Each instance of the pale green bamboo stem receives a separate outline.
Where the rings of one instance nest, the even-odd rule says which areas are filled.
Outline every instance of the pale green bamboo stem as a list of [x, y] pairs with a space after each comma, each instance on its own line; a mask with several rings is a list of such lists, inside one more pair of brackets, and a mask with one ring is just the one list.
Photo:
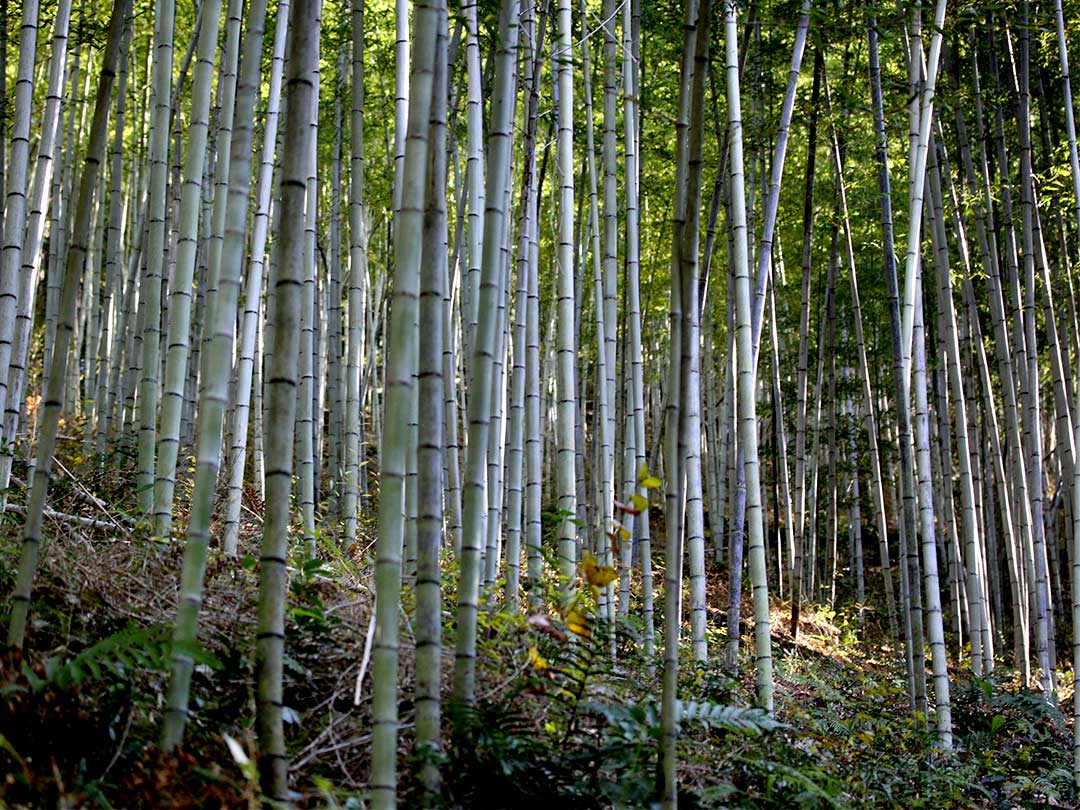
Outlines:
[[159, 374], [161, 331], [161, 294], [166, 245], [167, 185], [171, 89], [172, 85], [175, 15], [175, 0], [164, 0], [155, 6], [155, 26], [153, 73], [153, 94], [149, 157], [150, 171], [150, 199], [148, 221], [147, 269], [140, 286], [141, 298], [145, 301], [142, 343], [142, 369], [138, 393], [138, 410], [139, 428], [137, 493], [140, 510], [149, 517], [154, 507], [155, 463], [159, 393]]
[[[255, 0], [248, 8], [243, 63], [237, 85], [236, 127], [230, 142], [220, 142], [220, 148], [231, 151], [226, 228], [217, 287], [207, 294], [205, 328], [210, 340], [200, 355], [200, 386], [196, 432], [195, 477], [185, 544], [183, 568], [174, 634], [167, 718], [162, 737], [164, 747], [179, 745], [187, 719], [192, 661], [190, 646], [196, 643], [204, 574], [222, 450], [222, 428], [232, 362], [232, 350], [246, 233], [248, 196], [251, 172], [255, 92], [259, 81], [266, 0]], [[276, 797], [281, 797], [265, 785], [264, 790]]]
[[298, 367], [305, 199], [315, 100], [313, 75], [317, 67], [320, 33], [319, 8], [295, 2], [290, 8], [286, 102], [288, 110], [283, 147], [281, 191], [277, 225], [278, 261], [272, 264], [268, 288], [275, 290], [269, 319], [274, 325], [274, 354], [269, 373], [266, 444], [266, 482], [267, 494], [260, 564], [259, 599], [255, 662], [256, 676], [256, 729], [259, 747], [260, 786], [268, 799], [288, 802], [287, 757], [282, 716], [285, 594], [288, 582], [287, 564], [295, 421], [299, 371]]
[[380, 810], [396, 807], [397, 777], [399, 620], [402, 570], [401, 558], [404, 529], [405, 479], [411, 432], [408, 417], [415, 392], [415, 361], [418, 337], [416, 326], [422, 252], [423, 214], [427, 184], [429, 121], [433, 90], [434, 56], [440, 1], [434, 3], [418, 2], [414, 10], [411, 69], [408, 90], [408, 121], [403, 162], [400, 208], [394, 233], [393, 305], [389, 321], [384, 369], [386, 376], [382, 441], [380, 453], [381, 490], [375, 572], [376, 618], [372, 663], [373, 690], [372, 709], [373, 730], [371, 792], [372, 806]]
[[773, 709], [773, 689], [770, 623], [759, 466], [752, 337], [749, 269], [748, 265], [738, 47], [737, 9], [733, 3], [726, 7], [726, 60], [728, 119], [731, 135], [730, 165], [731, 169], [732, 223], [736, 277], [736, 341], [739, 358], [738, 371], [740, 437], [744, 450], [746, 489], [746, 514], [748, 537], [748, 558], [754, 610], [754, 639], [756, 687], [758, 703], [770, 713]]
[[[454, 698], [470, 705], [474, 701], [477, 618], [487, 504], [485, 492], [492, 388], [491, 377], [495, 339], [495, 317], [485, 317], [478, 322], [469, 369], [470, 381], [467, 403], [468, 423], [468, 441], [464, 474], [463, 525], [454, 680]], [[505, 192], [513, 133], [512, 125], [514, 69], [519, 32], [517, 0], [504, 0], [500, 10], [499, 46], [496, 54], [489, 137], [486, 199], [493, 201], [484, 218], [483, 255], [480, 288], [480, 309], [486, 313], [494, 313], [501, 295], [502, 255], [506, 196]]]
[[211, 98], [212, 81], [216, 62], [221, 0], [204, 0], [200, 10], [199, 50], [193, 78], [191, 107], [181, 193], [179, 233], [176, 262], [170, 295], [171, 304], [168, 322], [166, 347], [167, 357], [159, 427], [154, 496], [155, 535], [166, 538], [171, 528], [181, 416], [188, 365], [192, 294], [195, 269]]
[[55, 344], [47, 377], [37, 454], [23, 535], [19, 567], [8, 628], [8, 646], [21, 647], [24, 640], [32, 587], [40, 552], [42, 527], [63, 398], [79, 282], [83, 271], [93, 203], [100, 166], [106, 150], [111, 93], [121, 49], [122, 33], [130, 5], [129, 0], [121, 0], [112, 10], [92, 121], [76, 205], [73, 209], [70, 245], [62, 283]]

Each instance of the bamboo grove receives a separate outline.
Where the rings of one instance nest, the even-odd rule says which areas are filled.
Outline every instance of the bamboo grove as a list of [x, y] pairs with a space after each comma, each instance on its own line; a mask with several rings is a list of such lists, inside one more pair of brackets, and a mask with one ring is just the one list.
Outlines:
[[[33, 629], [31, 599], [46, 526], [79, 524], [49, 506], [57, 441], [75, 436], [102, 466], [132, 464], [141, 532], [183, 546], [161, 745], [180, 747], [190, 717], [205, 570], [210, 549], [259, 560], [255, 714], [261, 788], [268, 801], [290, 802], [288, 741], [284, 725], [285, 592], [296, 566], [332, 546], [360, 550], [372, 578], [370, 802], [395, 807], [404, 750], [441, 751], [444, 700], [477, 701], [477, 637], [488, 609], [577, 617], [614, 641], [620, 625], [662, 673], [662, 801], [676, 806], [679, 663], [712, 660], [753, 675], [759, 706], [773, 712], [773, 621], [798, 630], [803, 605], [855, 603], [860, 624], [883, 626], [912, 709], [934, 724], [942, 751], [951, 749], [950, 665], [987, 678], [1008, 670], [1056, 702], [1080, 669], [1079, 329], [1073, 278], [1080, 242], [1080, 175], [1068, 52], [1080, 36], [1080, 6], [1070, 0], [875, 5], [806, 1], [493, 0], [385, 0], [23, 1], [0, 26], [3, 219], [0, 267], [0, 491], [20, 520], [17, 584], [9, 599], [8, 644], [19, 648]], [[417, 758], [423, 789], [439, 793], [438, 756]], [[401, 683], [399, 657], [415, 655], [415, 680]], [[717, 598], [706, 575], [726, 581]]]

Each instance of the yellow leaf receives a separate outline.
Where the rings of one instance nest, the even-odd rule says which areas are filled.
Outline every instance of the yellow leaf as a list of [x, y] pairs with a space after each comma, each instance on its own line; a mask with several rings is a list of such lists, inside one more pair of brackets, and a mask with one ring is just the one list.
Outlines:
[[603, 566], [598, 569], [595, 579], [589, 583], [602, 588], [607, 586], [616, 579], [617, 573], [613, 566]]
[[590, 553], [586, 553], [583, 562], [583, 569], [587, 582], [592, 586], [601, 588], [605, 587], [615, 579], [617, 575], [613, 567], [609, 566], [600, 566], [595, 556]]
[[549, 664], [548, 663], [539, 652], [538, 648], [534, 645], [528, 649], [528, 662], [531, 667], [539, 671], [543, 671], [549, 668]]
[[630, 540], [631, 536], [631, 532], [625, 527], [621, 525], [618, 526], [618, 531], [621, 537], [625, 540]]
[[586, 580], [591, 582], [592, 579], [598, 569], [599, 565], [597, 558], [590, 552], [585, 552], [582, 563], [582, 570], [585, 576]]
[[661, 482], [659, 478], [650, 475], [645, 477], [640, 481], [640, 485], [648, 489], [654, 489], [661, 486]]
[[631, 501], [634, 507], [641, 511], [645, 511], [648, 507], [648, 501], [644, 496], [635, 493], [631, 498]]
[[569, 630], [576, 635], [585, 638], [589, 638], [590, 631], [587, 617], [576, 610], [571, 610], [567, 615], [567, 625]]

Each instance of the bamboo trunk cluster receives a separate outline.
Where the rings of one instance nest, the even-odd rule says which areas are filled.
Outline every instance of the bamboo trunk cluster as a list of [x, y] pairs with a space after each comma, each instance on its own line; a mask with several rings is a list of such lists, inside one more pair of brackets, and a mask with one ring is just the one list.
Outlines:
[[[0, 509], [21, 516], [19, 564], [7, 632], [10, 646], [25, 644], [49, 516], [80, 532], [130, 527], [156, 544], [183, 543], [161, 744], [181, 747], [192, 714], [208, 560], [219, 547], [227, 565], [258, 559], [255, 714], [261, 792], [271, 801], [290, 802], [285, 669], [289, 581], [327, 562], [350, 566], [370, 612], [371, 805], [394, 808], [402, 791], [400, 743], [407, 728], [425, 801], [436, 804], [442, 790], [444, 644], [454, 646], [452, 700], [473, 708], [486, 700], [485, 636], [498, 610], [579, 650], [590, 644], [615, 663], [634, 644], [661, 685], [658, 793], [665, 807], [677, 806], [681, 666], [753, 668], [757, 704], [774, 711], [773, 643], [818, 612], [852, 606], [860, 635], [886, 644], [907, 684], [910, 707], [950, 750], [957, 668], [983, 679], [1006, 667], [1054, 701], [1066, 668], [1055, 647], [1080, 621], [1080, 441], [1077, 316], [1072, 276], [1080, 230], [1080, 174], [1067, 44], [1075, 12], [1061, 1], [973, 18], [941, 0], [880, 20], [866, 8], [855, 38], [805, 0], [790, 24], [770, 26], [767, 6], [685, 0], [672, 53], [642, 35], [641, 0], [501, 0], [495, 17], [473, 0], [346, 4], [340, 26], [324, 25], [321, 3], [202, 0], [195, 14], [164, 0], [146, 17], [122, 1], [112, 8], [103, 48], [80, 36], [70, 54], [71, 0], [58, 1], [49, 40], [38, 35], [43, 7], [22, 3], [14, 91], [0, 168], [4, 196], [0, 285]], [[50, 480], [75, 445], [89, 468], [131, 476], [130, 522], [71, 473], [98, 513], [80, 516], [50, 503]], [[1038, 48], [1033, 32], [1054, 26], [1057, 47]], [[415, 680], [407, 696], [402, 663], [415, 653]], [[528, 671], [550, 666], [526, 647]], [[416, 723], [399, 713], [411, 696]], [[1073, 754], [1080, 785], [1080, 730]]]

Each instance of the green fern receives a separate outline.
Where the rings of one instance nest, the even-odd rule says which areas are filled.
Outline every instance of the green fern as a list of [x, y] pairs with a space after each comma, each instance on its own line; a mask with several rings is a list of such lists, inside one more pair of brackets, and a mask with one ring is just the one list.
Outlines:
[[800, 806], [804, 806], [841, 808], [843, 806], [820, 785], [798, 768], [790, 766], [771, 758], [765, 760], [755, 757], [738, 757], [749, 769], [763, 769], [769, 772], [769, 780], [770, 787], [781, 777], [799, 790], [796, 800]]
[[[721, 728], [738, 733], [757, 735], [787, 727], [762, 709], [718, 704], [706, 701], [680, 701], [676, 704], [680, 723], [696, 723], [708, 728]], [[639, 704], [633, 705], [618, 703], [588, 702], [582, 703], [582, 709], [588, 713], [602, 717], [609, 726], [625, 730], [634, 726], [646, 728], [652, 736], [659, 736], [660, 713], [654, 700], [646, 700]]]
[[711, 728], [722, 728], [735, 732], [756, 735], [787, 727], [764, 710], [759, 708], [732, 706], [712, 703], [707, 701], [693, 701], [685, 702], [679, 701], [678, 706], [678, 714], [680, 722], [695, 722]]
[[824, 715], [814, 719], [814, 723], [825, 733], [831, 736], [840, 738], [849, 736], [852, 732], [852, 728], [840, 719], [832, 715]]
[[1024, 716], [1033, 721], [1044, 720], [1049, 720], [1059, 727], [1064, 727], [1065, 719], [1060, 709], [1048, 701], [1039, 694], [1028, 692], [1014, 692], [994, 696], [991, 705], [996, 708], [1010, 708], [1021, 712]]
[[[44, 660], [42, 677], [27, 663], [23, 661], [22, 670], [33, 692], [39, 692], [50, 684], [64, 688], [80, 684], [88, 675], [98, 680], [107, 674], [122, 678], [137, 669], [163, 671], [167, 668], [172, 648], [171, 626], [163, 624], [145, 626], [131, 625], [98, 641], [67, 660], [54, 656]], [[220, 661], [196, 643], [185, 650], [195, 662], [217, 669], [221, 667]]]

